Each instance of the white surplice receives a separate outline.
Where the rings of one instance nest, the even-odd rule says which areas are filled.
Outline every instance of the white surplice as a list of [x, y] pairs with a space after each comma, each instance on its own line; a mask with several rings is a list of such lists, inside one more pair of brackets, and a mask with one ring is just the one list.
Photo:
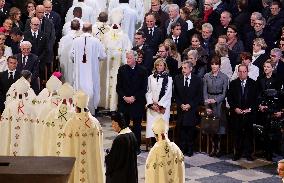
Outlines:
[[185, 171], [184, 158], [183, 154], [179, 148], [175, 143], [171, 142], [167, 139], [156, 142], [155, 144], [151, 149], [148, 156], [146, 161], [145, 176], [145, 183], [184, 183], [185, 181]]
[[106, 50], [107, 56], [107, 61], [101, 63], [101, 95], [100, 106], [110, 110], [111, 111], [116, 111], [118, 99], [116, 91], [117, 76], [118, 70], [120, 66], [126, 63], [126, 51], [131, 49], [132, 45], [128, 37], [120, 28], [118, 29], [114, 29], [110, 28], [112, 29], [107, 33], [105, 35], [103, 39]]
[[5, 50], [4, 51], [4, 56], [8, 57], [13, 55], [11, 47], [4, 45]]
[[74, 3], [73, 5], [68, 11], [65, 18], [65, 22], [71, 21], [74, 17], [73, 15], [73, 11], [75, 7], [81, 7], [82, 9], [82, 21], [91, 23], [95, 23], [97, 15], [95, 14], [99, 11], [93, 9], [93, 8], [87, 5], [86, 3], [82, 2], [76, 2], [78, 3]]
[[[80, 89], [84, 91], [90, 98], [89, 105], [89, 109], [93, 115], [97, 107], [100, 99], [100, 66], [99, 59], [102, 59], [106, 57], [105, 51], [103, 46], [101, 42], [97, 38], [93, 37], [90, 33], [83, 33], [81, 36], [74, 39], [73, 44], [71, 51], [72, 57], [74, 64], [74, 68], [73, 82], [72, 84], [75, 90], [79, 90]], [[86, 52], [86, 63], [83, 63], [84, 48]], [[86, 44], [84, 43], [86, 39]]]
[[[110, 10], [115, 12], [118, 11], [122, 12], [123, 16], [123, 18], [121, 22], [121, 27], [124, 33], [127, 34], [131, 42], [133, 43], [134, 39], [135, 32], [136, 28], [136, 24], [137, 24], [139, 20], [138, 17], [137, 10], [131, 8], [129, 4], [127, 3], [120, 3], [116, 6], [112, 10]], [[111, 11], [110, 15], [112, 16], [116, 16], [116, 14], [113, 14]]]
[[77, 183], [81, 182], [88, 183], [101, 183], [105, 182], [105, 175], [103, 156], [104, 158], [103, 147], [103, 138], [102, 129], [100, 125], [98, 120], [92, 116], [89, 112], [83, 112], [81, 113], [76, 113], [66, 124], [64, 131], [64, 137], [61, 151], [60, 155], [69, 157], [76, 157], [75, 165], [69, 179], [69, 183]]
[[172, 95], [172, 86], [173, 82], [172, 77], [168, 76], [168, 84], [166, 88], [164, 96], [159, 100], [159, 97], [162, 86], [163, 78], [159, 77], [158, 82], [156, 77], [155, 79], [153, 74], [148, 77], [148, 90], [146, 94], [146, 98], [147, 102], [146, 106], [155, 103], [153, 102], [158, 103], [159, 106], [163, 106], [166, 109], [164, 114], [162, 114], [158, 113], [153, 110], [148, 108], [147, 111], [147, 117], [146, 134], [146, 138], [154, 137], [154, 134], [152, 130], [152, 126], [155, 120], [158, 116], [162, 116], [163, 120], [168, 123], [166, 125], [168, 130], [170, 114], [171, 99]]
[[70, 34], [71, 28], [71, 22], [74, 20], [78, 20], [80, 24], [80, 30], [82, 30], [84, 22], [83, 23], [82, 19], [75, 17], [69, 21], [65, 23], [62, 29], [62, 36], [64, 36], [68, 34], [69, 32]]

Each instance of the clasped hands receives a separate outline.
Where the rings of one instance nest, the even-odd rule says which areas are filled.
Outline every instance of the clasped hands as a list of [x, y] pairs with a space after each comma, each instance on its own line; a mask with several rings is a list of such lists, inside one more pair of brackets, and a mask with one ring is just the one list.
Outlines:
[[245, 109], [243, 110], [239, 108], [236, 108], [235, 111], [237, 114], [246, 114], [251, 112], [251, 111], [250, 107], [249, 109]]
[[161, 106], [158, 105], [158, 103], [154, 102], [151, 108], [153, 110], [158, 113], [164, 114], [165, 112], [165, 108]]
[[124, 96], [123, 98], [126, 103], [131, 104], [135, 102], [135, 97], [133, 96], [128, 97]]
[[189, 104], [181, 104], [181, 109], [184, 111], [189, 111], [191, 107]]

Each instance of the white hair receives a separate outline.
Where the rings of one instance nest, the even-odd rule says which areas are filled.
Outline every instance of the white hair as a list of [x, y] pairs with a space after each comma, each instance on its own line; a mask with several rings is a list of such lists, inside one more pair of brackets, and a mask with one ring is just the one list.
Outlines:
[[27, 46], [32, 47], [32, 44], [28, 41], [23, 41], [20, 43], [20, 47], [22, 47], [22, 45], [29, 45]]
[[177, 11], [178, 13], [179, 11], [179, 6], [176, 4], [170, 4], [169, 6], [169, 10], [171, 8]]

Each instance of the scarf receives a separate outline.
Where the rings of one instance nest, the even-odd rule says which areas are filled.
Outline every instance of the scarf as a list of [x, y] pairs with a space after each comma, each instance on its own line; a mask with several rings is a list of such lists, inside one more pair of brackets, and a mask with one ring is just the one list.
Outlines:
[[159, 98], [159, 102], [161, 99], [165, 94], [166, 90], [168, 86], [168, 76], [169, 76], [167, 72], [157, 73], [159, 72], [155, 71], [153, 77], [157, 79], [157, 83], [159, 79], [159, 78], [163, 78], [161, 92], [160, 90]]
[[261, 55], [265, 53], [265, 50], [261, 50], [257, 52], [253, 52], [252, 61], [252, 63]]
[[237, 38], [233, 38], [235, 39], [228, 40], [227, 45], [228, 43], [228, 47], [231, 51], [232, 49], [237, 42]]
[[210, 10], [205, 10], [204, 13], [203, 21], [206, 22], [207, 22], [209, 17], [213, 11], [213, 8], [208, 9]]

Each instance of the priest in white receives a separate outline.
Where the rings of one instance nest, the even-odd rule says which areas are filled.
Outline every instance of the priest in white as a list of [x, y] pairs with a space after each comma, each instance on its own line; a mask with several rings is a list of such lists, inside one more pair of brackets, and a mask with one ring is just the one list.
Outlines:
[[73, 9], [76, 7], [81, 7], [82, 9], [82, 19], [84, 22], [88, 22], [95, 23], [96, 18], [98, 14], [95, 14], [99, 11], [97, 9], [93, 9], [92, 7], [87, 5], [84, 1], [85, 0], [78, 0], [78, 2], [73, 4], [73, 5], [68, 11], [65, 18], [65, 22], [71, 21], [72, 20], [74, 16], [73, 15]]
[[176, 144], [168, 139], [166, 133], [166, 127], [165, 122], [161, 117], [156, 119], [154, 123], [152, 128], [155, 135], [157, 141], [150, 151], [146, 161], [145, 174], [145, 183], [164, 183], [168, 182], [181, 183], [185, 183], [185, 172], [184, 155]]
[[64, 81], [67, 82], [71, 83], [73, 80], [74, 63], [72, 61], [70, 57], [70, 50], [72, 46], [73, 40], [77, 37], [78, 37], [83, 33], [80, 31], [80, 27], [81, 25], [79, 21], [80, 20], [75, 19], [71, 21], [71, 29], [69, 33], [61, 38], [59, 44], [58, 51], [58, 55], [60, 63], [60, 68], [63, 75]]
[[82, 30], [84, 22], [83, 23], [82, 16], [82, 8], [80, 7], [75, 7], [73, 10], [73, 15], [72, 19], [64, 24], [62, 30], [62, 35], [64, 36], [68, 34], [71, 30], [71, 22], [74, 20], [78, 20], [80, 24], [80, 30]]
[[36, 123], [36, 114], [34, 109], [31, 104], [30, 100], [26, 99], [27, 93], [30, 87], [29, 81], [22, 77], [18, 80], [17, 80], [14, 86], [17, 94], [14, 99], [5, 109], [2, 115], [2, 118], [0, 124], [0, 142], [1, 146], [0, 151], [0, 155], [11, 156], [33, 156], [34, 154], [33, 138], [34, 130], [34, 123]]
[[131, 8], [128, 2], [130, 1], [128, 0], [119, 0], [119, 4], [114, 8], [110, 11], [110, 16], [114, 16], [117, 14], [113, 12], [119, 11], [123, 14], [123, 18], [121, 23], [121, 27], [125, 34], [126, 33], [129, 37], [130, 40], [133, 44], [135, 31], [136, 29], [136, 25], [137, 25], [139, 21], [138, 17], [137, 10]]
[[110, 30], [110, 26], [108, 24], [108, 14], [105, 12], [101, 12], [98, 17], [98, 18], [97, 22], [93, 25], [92, 30], [92, 34], [101, 41], [103, 42], [103, 38], [106, 33]]
[[123, 17], [120, 11], [116, 11], [117, 14], [111, 17], [113, 24], [109, 32], [106, 33], [103, 39], [103, 42], [106, 49], [107, 57], [107, 61], [101, 63], [101, 95], [100, 106], [106, 109], [110, 109], [110, 111], [117, 111], [117, 106], [118, 98], [116, 90], [117, 76], [118, 70], [120, 66], [126, 63], [126, 51], [131, 50], [132, 46], [127, 34], [123, 32], [119, 25]]
[[73, 84], [75, 90], [83, 90], [90, 97], [89, 108], [91, 113], [94, 114], [100, 100], [100, 65], [99, 60], [105, 58], [106, 56], [104, 48], [101, 42], [96, 38], [92, 36], [92, 25], [89, 23], [85, 23], [83, 27], [83, 32], [84, 32], [81, 36], [74, 39], [71, 51], [73, 52], [71, 56], [74, 63], [74, 69], [75, 67], [73, 78], [74, 83]]
[[60, 154], [60, 150], [64, 134], [63, 130], [68, 120], [74, 116], [74, 111], [72, 99], [73, 97], [74, 91], [71, 85], [67, 83], [65, 83], [59, 88], [58, 93], [61, 99], [58, 106], [50, 111], [46, 118], [45, 117], [42, 133], [42, 143], [36, 145], [39, 147], [41, 147], [41, 151], [42, 155], [47, 156], [59, 156]]
[[64, 131], [65, 136], [63, 141], [61, 153], [62, 156], [75, 157], [76, 159], [74, 167], [69, 179], [69, 183], [77, 183], [81, 182], [88, 183], [105, 183], [105, 175], [103, 156], [104, 158], [103, 147], [103, 138], [102, 129], [98, 120], [92, 116], [87, 107], [89, 98], [88, 98], [87, 94], [82, 91], [78, 91], [74, 96], [75, 114], [66, 124]]
[[157, 117], [158, 116], [162, 116], [163, 119], [166, 123], [166, 128], [168, 132], [169, 121], [170, 115], [170, 111], [172, 92], [172, 88], [173, 82], [172, 78], [169, 74], [168, 68], [165, 60], [161, 58], [159, 58], [155, 61], [154, 66], [154, 72], [148, 78], [148, 90], [146, 94], [146, 98], [147, 104], [146, 103], [147, 111], [147, 117], [146, 134], [146, 138], [150, 138], [155, 136], [152, 130], [152, 126], [154, 121]]

